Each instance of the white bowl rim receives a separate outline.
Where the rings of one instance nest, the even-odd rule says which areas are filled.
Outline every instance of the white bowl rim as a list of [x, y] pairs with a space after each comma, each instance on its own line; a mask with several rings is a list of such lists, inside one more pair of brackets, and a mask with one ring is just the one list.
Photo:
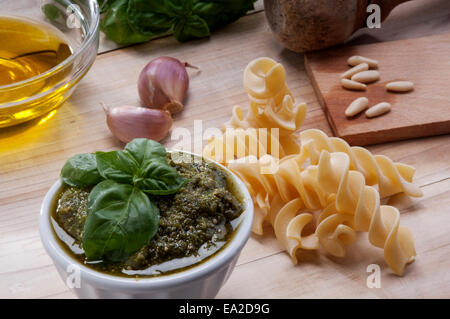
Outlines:
[[[186, 270], [171, 274], [154, 277], [141, 277], [141, 278], [114, 276], [97, 271], [84, 265], [66, 253], [59, 242], [50, 222], [50, 215], [54, 198], [63, 185], [61, 179], [57, 180], [52, 186], [45, 196], [41, 207], [39, 221], [39, 229], [42, 243], [55, 264], [62, 266], [66, 269], [70, 265], [79, 265], [82, 281], [85, 280], [98, 287], [107, 288], [114, 288], [138, 290], [145, 290], [163, 288], [168, 288], [182, 285], [206, 276], [227, 266], [232, 260], [235, 255], [239, 254], [248, 239], [250, 235], [253, 219], [253, 201], [244, 183], [230, 170], [226, 167], [216, 162], [206, 159], [224, 170], [232, 179], [242, 197], [245, 208], [241, 215], [242, 219], [231, 240], [221, 249], [207, 260]], [[196, 156], [202, 156], [189, 152], [183, 152]], [[179, 150], [167, 150], [170, 152]]]

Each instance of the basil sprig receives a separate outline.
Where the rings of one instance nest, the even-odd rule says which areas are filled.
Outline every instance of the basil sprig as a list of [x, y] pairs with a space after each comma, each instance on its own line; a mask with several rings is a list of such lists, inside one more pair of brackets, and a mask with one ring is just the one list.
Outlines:
[[78, 154], [68, 160], [61, 171], [61, 177], [64, 183], [72, 186], [83, 187], [95, 185], [89, 195], [87, 211], [88, 215], [84, 226], [82, 244], [87, 260], [98, 260], [119, 261], [123, 260], [143, 247], [156, 234], [159, 218], [159, 211], [146, 194], [164, 195], [176, 193], [186, 182], [167, 161], [165, 148], [160, 144], [154, 141], [142, 138], [134, 140], [127, 144], [124, 150], [108, 152], [97, 152], [93, 154]]
[[124, 45], [147, 41], [158, 36], [172, 32], [178, 41], [183, 41], [210, 36], [211, 31], [230, 23], [241, 17], [254, 8], [253, 3], [257, 0], [99, 0], [102, 15], [100, 27], [107, 37], [119, 44]]

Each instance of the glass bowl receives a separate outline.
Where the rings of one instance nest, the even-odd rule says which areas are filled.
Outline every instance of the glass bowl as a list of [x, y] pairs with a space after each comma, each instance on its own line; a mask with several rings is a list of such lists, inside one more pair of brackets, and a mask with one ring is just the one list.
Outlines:
[[22, 81], [0, 86], [0, 128], [10, 126], [24, 122], [40, 116], [60, 106], [73, 92], [78, 83], [88, 71], [94, 62], [98, 50], [99, 32], [99, 9], [96, 0], [0, 0], [0, 17], [25, 19], [33, 23], [52, 25], [52, 30], [56, 28], [58, 33], [62, 33], [63, 37], [68, 43], [72, 50], [72, 54], [67, 58], [52, 68], [40, 74]]

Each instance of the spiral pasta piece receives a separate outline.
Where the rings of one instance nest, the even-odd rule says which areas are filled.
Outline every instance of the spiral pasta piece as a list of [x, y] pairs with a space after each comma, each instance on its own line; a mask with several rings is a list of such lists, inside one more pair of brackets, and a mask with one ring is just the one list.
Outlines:
[[273, 226], [276, 237], [290, 255], [293, 261], [297, 263], [296, 250], [301, 249], [313, 250], [318, 248], [318, 239], [314, 234], [302, 236], [303, 228], [312, 221], [312, 215], [306, 211], [299, 214], [299, 211], [318, 209], [328, 203], [328, 196], [317, 183], [317, 167], [312, 166], [305, 170], [301, 170], [294, 160], [295, 156], [287, 157], [277, 162], [278, 168], [277, 172], [273, 174], [261, 174], [262, 170], [267, 163], [276, 161], [276, 159], [270, 159], [270, 155], [258, 160], [247, 158], [230, 162], [228, 166], [244, 183], [248, 188], [250, 193], [254, 199], [256, 210], [253, 231], [258, 234], [263, 234], [263, 223], [267, 221]]
[[330, 254], [340, 257], [346, 255], [344, 246], [353, 243], [355, 239], [355, 231], [369, 232], [369, 240], [374, 246], [384, 249], [384, 256], [387, 263], [397, 275], [402, 275], [406, 265], [414, 260], [416, 254], [412, 234], [408, 228], [400, 226], [400, 213], [394, 206], [380, 205], [380, 196], [376, 189], [365, 184], [364, 176], [358, 171], [350, 170], [350, 157], [344, 153], [330, 153], [322, 151], [318, 166], [318, 182], [329, 192], [336, 194], [334, 199], [322, 212], [316, 231], [320, 243]]
[[359, 171], [363, 174], [368, 185], [377, 185], [381, 197], [387, 197], [402, 192], [410, 196], [417, 197], [424, 196], [419, 187], [412, 183], [412, 181], [415, 170], [412, 166], [400, 163], [395, 163], [387, 157], [383, 155], [374, 155], [365, 148], [355, 146], [351, 147], [342, 139], [335, 137], [329, 137], [322, 131], [315, 129], [309, 129], [301, 132], [300, 137], [302, 145], [299, 159], [298, 160], [300, 165], [309, 159], [310, 164], [317, 164], [322, 150], [330, 152], [342, 152], [347, 154], [350, 159], [350, 169]]
[[[318, 248], [318, 238], [313, 234], [306, 236], [302, 236], [303, 229], [312, 221], [312, 214], [305, 212], [299, 214], [299, 211], [307, 208], [300, 197], [287, 194], [294, 190], [288, 190], [290, 183], [283, 183], [283, 178], [279, 176], [280, 172], [280, 167], [276, 174], [262, 174], [261, 170], [267, 163], [276, 159], [269, 159], [267, 156], [259, 160], [255, 158], [245, 158], [235, 161], [229, 163], [229, 168], [234, 171], [247, 187], [255, 203], [255, 208], [253, 228], [254, 233], [263, 235], [263, 223], [267, 221], [273, 226], [276, 238], [291, 257], [294, 263], [298, 262], [296, 255], [297, 249], [313, 250]], [[282, 169], [282, 176], [287, 176], [290, 166], [285, 164]], [[284, 161], [288, 164], [292, 162]]]
[[[300, 149], [298, 137], [295, 133], [303, 123], [306, 115], [306, 104], [296, 104], [285, 82], [285, 71], [282, 65], [269, 58], [259, 58], [249, 63], [244, 73], [244, 86], [248, 93], [250, 101], [250, 107], [246, 117], [240, 106], [234, 106], [231, 119], [222, 125], [223, 136], [211, 139], [205, 149], [204, 156], [225, 163], [229, 160], [238, 159], [250, 155], [254, 155], [258, 158], [264, 155], [269, 154], [277, 158], [281, 158], [286, 155], [299, 153]], [[248, 140], [258, 145], [257, 152], [250, 151], [238, 153], [239, 147], [244, 145], [248, 149], [252, 144], [241, 140], [241, 136], [249, 136]], [[277, 144], [280, 150], [279, 154], [269, 151], [267, 147], [259, 147], [260, 144], [272, 144], [274, 137], [278, 140]], [[257, 134], [254, 140], [255, 134], [250, 130], [255, 128], [263, 128], [271, 131], [266, 134]], [[238, 146], [232, 146], [233, 136], [237, 137]], [[229, 133], [227, 129], [236, 129], [240, 131]], [[225, 154], [224, 150], [228, 151], [224, 157], [219, 154]], [[263, 138], [269, 138], [266, 142]]]
[[279, 105], [286, 95], [292, 95], [286, 84], [286, 73], [284, 67], [279, 63], [272, 59], [265, 57], [261, 57], [250, 62], [245, 69], [243, 83], [251, 101], [263, 108], [270, 104]]
[[318, 237], [313, 233], [304, 237], [302, 234], [304, 229], [308, 224], [312, 222], [313, 217], [311, 213], [301, 211], [305, 208], [300, 198], [294, 199], [286, 203], [276, 194], [272, 202], [269, 216], [274, 229], [275, 235], [277, 239], [291, 257], [292, 261], [296, 264], [298, 263], [297, 256], [297, 252], [299, 249], [308, 250], [316, 250], [319, 246]]
[[293, 97], [286, 83], [286, 75], [284, 67], [272, 59], [263, 57], [251, 61], [247, 66], [244, 72], [244, 79], [243, 83], [250, 100], [250, 108], [246, 118], [246, 123], [242, 123], [243, 117], [243, 111], [233, 112], [234, 115], [240, 114], [241, 121], [235, 121], [234, 125], [240, 122], [245, 127], [279, 128], [279, 136], [284, 136], [289, 135], [298, 130], [303, 123], [306, 115], [306, 103], [295, 104]]

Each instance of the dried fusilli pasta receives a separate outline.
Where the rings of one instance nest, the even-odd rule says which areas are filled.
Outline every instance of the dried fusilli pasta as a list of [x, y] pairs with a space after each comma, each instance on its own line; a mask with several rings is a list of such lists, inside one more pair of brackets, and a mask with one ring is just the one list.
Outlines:
[[261, 57], [250, 62], [244, 70], [244, 81], [243, 79], [244, 86], [249, 96], [250, 100], [260, 107], [264, 108], [268, 105], [280, 105], [286, 95], [292, 96], [292, 95], [286, 84], [286, 73], [283, 66], [272, 59], [265, 57]]
[[326, 150], [329, 152], [344, 152], [350, 157], [350, 169], [359, 171], [364, 175], [367, 185], [377, 185], [381, 198], [404, 192], [408, 196], [419, 197], [423, 195], [421, 190], [412, 181], [415, 170], [412, 166], [400, 163], [395, 163], [387, 157], [383, 155], [374, 155], [365, 148], [356, 146], [350, 147], [348, 143], [342, 139], [335, 137], [329, 137], [323, 132], [317, 129], [310, 129], [300, 132], [301, 148], [299, 162], [302, 163], [309, 158], [309, 164], [317, 164], [320, 155], [322, 150]]
[[[383, 248], [386, 261], [396, 274], [402, 274], [406, 264], [414, 260], [415, 253], [413, 239], [409, 229], [399, 226], [399, 211], [393, 206], [380, 206], [380, 197], [376, 189], [370, 186], [366, 186], [363, 174], [350, 168], [350, 157], [342, 152], [329, 153], [323, 150], [317, 165], [311, 165], [304, 169], [300, 168], [297, 156], [293, 156], [280, 161], [277, 174], [260, 174], [260, 167], [264, 158], [255, 163], [249, 164], [249, 160], [230, 162], [229, 166], [246, 184], [254, 198], [256, 206], [254, 231], [262, 234], [262, 225], [265, 220], [272, 224], [277, 238], [290, 255], [295, 263], [297, 262], [296, 251], [300, 249], [318, 249], [318, 242], [332, 255], [340, 257], [345, 256], [345, 245], [353, 243], [356, 238], [356, 231], [369, 231], [369, 240], [374, 246]], [[303, 228], [314, 219], [308, 211], [322, 210], [315, 233], [307, 236], [302, 236]]]
[[232, 160], [249, 156], [253, 156], [259, 158], [265, 155], [271, 155], [277, 158], [281, 158], [290, 153], [295, 152], [295, 150], [286, 149], [281, 145], [280, 140], [277, 136], [272, 135], [267, 129], [257, 129], [253, 128], [243, 129], [240, 128], [236, 129], [227, 129], [221, 136], [215, 137], [207, 144], [203, 151], [203, 156], [209, 159], [216, 161], [225, 165]]
[[286, 95], [280, 106], [268, 105], [262, 109], [252, 102], [246, 118], [244, 118], [244, 113], [240, 106], [234, 106], [231, 119], [223, 125], [223, 129], [230, 128], [265, 128], [269, 129], [274, 128], [278, 128], [280, 137], [292, 134], [298, 130], [302, 124], [306, 115], [306, 104], [299, 104], [295, 105], [291, 95]]
[[[221, 148], [228, 151], [223, 157], [225, 159], [234, 159], [251, 154], [258, 157], [270, 153], [262, 151], [254, 154], [250, 151], [238, 154], [233, 152], [238, 148], [230, 146], [232, 136], [254, 136], [253, 131], [247, 131], [251, 128], [263, 128], [270, 131], [262, 137], [277, 135], [278, 143], [280, 147], [280, 158], [286, 155], [299, 153], [300, 149], [298, 138], [295, 133], [301, 126], [306, 116], [306, 104], [295, 104], [291, 94], [286, 85], [285, 78], [285, 71], [282, 65], [269, 58], [261, 58], [255, 60], [248, 65], [244, 73], [244, 86], [248, 93], [250, 101], [250, 107], [247, 116], [244, 117], [244, 112], [240, 106], [234, 106], [231, 119], [223, 125], [222, 129], [224, 133], [222, 137], [213, 137], [208, 143], [205, 149], [204, 156], [220, 161], [223, 159], [213, 155], [221, 153]], [[243, 131], [227, 133], [227, 129], [243, 129]], [[265, 143], [258, 134], [259, 141], [255, 144]], [[242, 143], [248, 146], [248, 143]]]
[[[228, 166], [244, 182], [253, 198], [255, 210], [253, 228], [254, 233], [263, 234], [263, 222], [269, 222], [273, 227], [277, 239], [297, 264], [297, 250], [315, 250], [321, 246], [330, 254], [341, 257], [345, 255], [345, 247], [355, 241], [357, 231], [368, 232], [370, 242], [377, 247], [383, 248], [386, 262], [396, 274], [401, 275], [407, 263], [414, 261], [415, 253], [413, 237], [409, 229], [399, 226], [400, 215], [396, 207], [380, 205], [380, 198], [403, 192], [409, 196], [422, 197], [422, 192], [412, 181], [415, 169], [408, 165], [392, 162], [387, 156], [375, 155], [361, 147], [351, 147], [342, 139], [328, 136], [320, 130], [311, 129], [296, 133], [306, 117], [306, 104], [294, 104], [294, 99], [285, 82], [286, 76], [283, 66], [270, 58], [260, 58], [249, 63], [244, 73], [244, 86], [249, 96], [250, 106], [246, 116], [239, 106], [234, 107], [231, 119], [222, 126], [222, 134], [211, 139], [203, 152], [204, 156]], [[313, 211], [321, 211], [317, 217]]]
[[335, 194], [335, 198], [325, 208], [322, 212], [316, 232], [321, 244], [330, 254], [341, 257], [345, 254], [344, 246], [354, 241], [356, 237], [352, 230], [368, 232], [370, 242], [375, 246], [384, 249], [384, 256], [387, 263], [396, 274], [402, 275], [406, 264], [412, 262], [416, 254], [412, 234], [408, 228], [399, 226], [400, 218], [400, 213], [394, 206], [380, 205], [380, 195], [374, 187], [367, 186], [363, 174], [358, 171], [350, 170], [350, 159], [347, 154], [340, 152], [330, 154], [326, 151], [322, 151], [320, 157], [318, 165], [318, 183], [328, 193]]

